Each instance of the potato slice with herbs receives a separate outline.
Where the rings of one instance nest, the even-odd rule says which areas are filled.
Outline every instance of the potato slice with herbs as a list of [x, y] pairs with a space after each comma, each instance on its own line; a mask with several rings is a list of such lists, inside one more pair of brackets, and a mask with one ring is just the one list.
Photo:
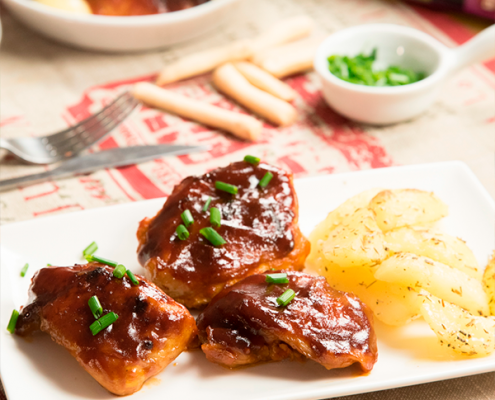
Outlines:
[[381, 261], [388, 255], [385, 249], [383, 233], [378, 227], [375, 221], [373, 212], [367, 208], [361, 208], [350, 215], [345, 217], [340, 224], [330, 231], [327, 241], [322, 241], [321, 250], [326, 260], [335, 265], [342, 267], [371, 266]]
[[334, 229], [337, 225], [341, 223], [344, 218], [354, 213], [357, 209], [366, 208], [373, 197], [383, 189], [376, 188], [364, 191], [350, 198], [328, 214], [326, 218], [315, 227], [309, 236], [309, 239], [313, 248], [318, 240], [327, 241], [330, 231]]
[[374, 274], [376, 279], [399, 284], [411, 287], [415, 289], [424, 289], [436, 296], [466, 309], [476, 315], [489, 315], [488, 299], [485, 293], [481, 282], [456, 269], [428, 258], [409, 253], [399, 253], [387, 259], [378, 266]]
[[406, 252], [413, 253], [417, 255], [424, 256], [455, 268], [478, 280], [481, 280], [482, 274], [475, 256], [463, 240], [437, 231], [426, 229], [416, 229], [408, 227], [404, 227], [396, 230], [390, 231], [385, 234], [385, 241], [387, 246], [393, 253]]
[[314, 271], [325, 277], [330, 285], [335, 289], [354, 293], [366, 304], [370, 307], [377, 319], [386, 324], [396, 326], [404, 325], [420, 315], [419, 308], [421, 301], [416, 292], [408, 289], [407, 287], [397, 284], [379, 281], [374, 277], [372, 269], [368, 267], [359, 267], [343, 268], [329, 262], [322, 256], [321, 249], [316, 249], [312, 258], [308, 258], [306, 262], [306, 266], [310, 271]]
[[450, 303], [430, 294], [426, 294], [422, 305], [420, 306], [421, 312], [425, 320], [430, 326], [437, 336], [441, 344], [445, 345], [455, 352], [461, 353], [472, 356], [485, 356], [495, 351], [495, 318], [475, 316], [460, 307]]
[[487, 266], [484, 273], [483, 278], [483, 284], [486, 295], [487, 293], [490, 310], [491, 315], [495, 316], [495, 252], [493, 252], [492, 257]]
[[377, 224], [383, 232], [406, 226], [427, 224], [438, 220], [444, 217], [448, 214], [448, 206], [432, 193], [415, 189], [398, 189], [396, 190], [384, 190], [377, 194], [370, 202], [369, 207], [375, 212]]

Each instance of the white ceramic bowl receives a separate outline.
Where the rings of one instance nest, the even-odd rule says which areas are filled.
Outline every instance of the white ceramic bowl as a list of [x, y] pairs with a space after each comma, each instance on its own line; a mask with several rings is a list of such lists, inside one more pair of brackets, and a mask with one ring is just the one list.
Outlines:
[[222, 22], [239, 0], [213, 0], [189, 9], [169, 13], [139, 16], [126, 16], [122, 17], [93, 15], [80, 15], [67, 12], [29, 0], [3, 0], [3, 3], [18, 20], [34, 30], [50, 38], [69, 45], [91, 50], [117, 52], [140, 51], [161, 48], [196, 37], [210, 30]]
[[[452, 51], [432, 37], [418, 30], [402, 26], [389, 24], [370, 24], [345, 29], [334, 34], [325, 39], [318, 49], [314, 61], [314, 67], [321, 79], [323, 95], [327, 103], [339, 113], [351, 119], [361, 122], [379, 125], [390, 124], [410, 119], [425, 111], [435, 99], [442, 84], [449, 75], [461, 68], [473, 63], [495, 56], [495, 26], [488, 28], [467, 43]], [[336, 77], [329, 71], [327, 58], [332, 55], [343, 55], [354, 56], [361, 53], [367, 53], [377, 47], [377, 67], [381, 68], [390, 65], [396, 65], [428, 74], [426, 78], [418, 82], [402, 86], [386, 87], [373, 87], [349, 83]]]

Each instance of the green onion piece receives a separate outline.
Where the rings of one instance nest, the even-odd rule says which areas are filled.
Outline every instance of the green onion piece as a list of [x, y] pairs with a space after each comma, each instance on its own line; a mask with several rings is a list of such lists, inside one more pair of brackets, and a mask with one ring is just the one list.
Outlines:
[[45, 265], [48, 267], [52, 267], [52, 264], [48, 263]]
[[273, 177], [273, 175], [271, 172], [267, 172], [260, 181], [259, 184], [260, 187], [265, 188], [269, 183]]
[[14, 333], [17, 321], [19, 316], [19, 312], [18, 311], [14, 309], [12, 312], [7, 328], [8, 331], [12, 334]]
[[188, 227], [194, 223], [194, 220], [191, 213], [187, 208], [181, 215], [181, 217], [183, 221], [185, 226]]
[[103, 312], [103, 309], [99, 300], [96, 295], [94, 296], [93, 296], [88, 300], [88, 304], [95, 318], [96, 319], [100, 318]]
[[133, 285], [139, 285], [139, 282], [134, 275], [130, 270], [127, 270], [126, 273]]
[[211, 207], [213, 208], [210, 208], [210, 222], [213, 227], [218, 228], [221, 226], [221, 213], [219, 209], [215, 207]]
[[276, 299], [276, 300], [280, 307], [281, 306], [285, 306], [289, 304], [295, 296], [295, 294], [294, 290], [290, 289], [287, 289], [283, 294]]
[[391, 72], [388, 76], [389, 80], [399, 85], [402, 84], [402, 85], [410, 83], [410, 77], [404, 74]]
[[98, 246], [94, 240], [91, 244], [86, 247], [83, 251], [83, 257], [89, 256], [93, 254], [97, 251], [98, 247]]
[[267, 274], [266, 277], [266, 282], [270, 283], [279, 284], [284, 284], [289, 283], [289, 280], [286, 273], [277, 273], [273, 274]]
[[20, 273], [21, 278], [22, 277], [25, 277], [27, 271], [29, 267], [29, 265], [27, 262], [23, 267]]
[[224, 191], [234, 195], [238, 193], [238, 189], [236, 186], [226, 183], [220, 181], [216, 181], [215, 184], [216, 189]]
[[209, 197], [206, 202], [202, 210], [204, 212], [208, 211], [208, 209], [212, 200], [211, 197]]
[[119, 278], [117, 279], [122, 279], [123, 277], [126, 273], [126, 268], [124, 265], [120, 264], [118, 264], [115, 268], [113, 272], [114, 277]]
[[178, 236], [180, 240], [185, 240], [189, 237], [189, 233], [187, 229], [184, 225], [180, 224], [176, 229], [177, 236]]
[[110, 312], [97, 320], [90, 325], [90, 329], [93, 335], [94, 336], [112, 324], [118, 319], [118, 315], [114, 312]]
[[107, 259], [94, 255], [89, 255], [85, 257], [88, 262], [97, 262], [108, 265], [114, 267], [118, 266], [118, 262]]
[[220, 246], [226, 243], [226, 242], [213, 228], [209, 227], [200, 230], [200, 232], [209, 242], [215, 246]]
[[248, 155], [247, 154], [244, 158], [244, 161], [254, 165], [256, 165], [260, 162], [260, 158], [254, 156]]

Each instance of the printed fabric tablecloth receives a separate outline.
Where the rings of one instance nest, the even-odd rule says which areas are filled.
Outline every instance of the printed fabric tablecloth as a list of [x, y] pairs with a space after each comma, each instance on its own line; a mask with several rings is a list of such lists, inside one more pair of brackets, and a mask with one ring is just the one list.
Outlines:
[[[181, 179], [192, 174], [198, 174], [239, 159], [248, 153], [292, 171], [298, 177], [448, 160], [460, 160], [467, 163], [491, 195], [495, 196], [495, 59], [461, 71], [447, 82], [437, 102], [423, 115], [412, 121], [385, 127], [372, 127], [353, 123], [333, 112], [322, 100], [319, 81], [314, 73], [293, 76], [285, 81], [299, 93], [294, 103], [299, 113], [296, 123], [283, 129], [264, 124], [261, 140], [256, 143], [242, 142], [228, 135], [169, 114], [141, 106], [120, 126], [95, 147], [95, 151], [121, 146], [163, 143], [206, 144], [210, 151], [184, 156], [163, 158], [137, 165], [99, 171], [88, 175], [45, 183], [0, 194], [0, 220], [3, 224], [60, 213], [166, 196]], [[274, 22], [293, 15], [307, 14], [316, 20], [318, 33], [327, 34], [349, 26], [366, 23], [386, 22], [411, 26], [429, 33], [451, 48], [463, 43], [474, 35], [474, 31], [451, 16], [392, 1], [366, 0], [248, 0], [240, 3], [234, 16], [214, 32], [199, 39], [161, 51], [137, 54], [108, 54], [84, 52], [51, 42], [22, 27], [3, 11], [2, 16], [4, 35], [1, 49], [0, 124], [2, 137], [9, 137], [46, 134], [75, 123], [95, 112], [137, 81], [152, 80], [163, 65], [182, 54], [256, 34]], [[476, 376], [393, 390], [346, 397], [350, 400], [393, 399], [495, 399], [495, 372]], [[195, 78], [169, 85], [170, 90], [239, 112], [247, 112], [216, 91], [211, 83], [209, 73]], [[22, 165], [12, 157], [4, 156], [0, 170], [0, 179], [43, 171], [46, 167]]]

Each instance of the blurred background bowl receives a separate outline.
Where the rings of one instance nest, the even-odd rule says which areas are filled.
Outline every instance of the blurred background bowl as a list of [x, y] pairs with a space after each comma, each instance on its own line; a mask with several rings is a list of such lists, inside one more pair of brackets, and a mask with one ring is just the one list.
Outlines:
[[166, 13], [140, 16], [120, 16], [84, 15], [76, 14], [64, 11], [29, 0], [3, 0], [3, 3], [13, 16], [30, 28], [54, 40], [73, 46], [89, 50], [113, 52], [121, 52], [142, 51], [162, 48], [174, 44], [194, 38], [216, 27], [232, 12], [235, 6], [240, 0], [215, 0], [184, 10]]

